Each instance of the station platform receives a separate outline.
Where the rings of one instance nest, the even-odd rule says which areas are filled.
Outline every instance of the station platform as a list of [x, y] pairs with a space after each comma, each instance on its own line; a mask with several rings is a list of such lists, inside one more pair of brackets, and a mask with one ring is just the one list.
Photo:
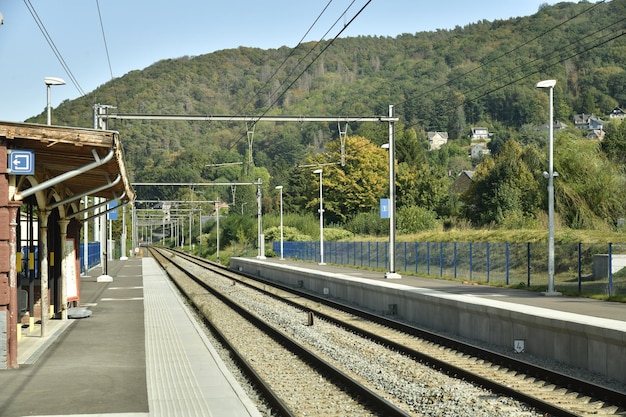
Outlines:
[[520, 359], [527, 355], [545, 358], [590, 371], [622, 383], [626, 393], [626, 303], [610, 302], [579, 297], [575, 297], [484, 285], [475, 282], [446, 280], [403, 275], [398, 279], [388, 279], [383, 272], [289, 259], [269, 258], [230, 258], [231, 269], [296, 288], [385, 316], [415, 324], [426, 329], [483, 343], [520, 354]]
[[80, 278], [81, 305], [91, 311], [91, 317], [63, 320], [50, 320], [46, 327], [46, 335], [42, 338], [37, 327], [24, 330], [18, 346], [19, 368], [0, 371], [0, 417], [43, 416], [99, 416], [136, 417], [159, 416], [204, 416], [261, 417], [260, 413], [225, 366], [164, 273], [153, 258], [133, 258], [122, 261], [109, 261], [106, 273], [113, 278], [112, 282], [97, 282], [103, 271], [98, 267]]

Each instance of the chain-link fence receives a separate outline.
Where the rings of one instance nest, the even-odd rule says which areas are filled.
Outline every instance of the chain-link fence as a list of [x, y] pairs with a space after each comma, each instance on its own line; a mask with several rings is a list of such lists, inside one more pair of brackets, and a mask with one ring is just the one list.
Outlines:
[[[522, 287], [548, 287], [548, 252], [547, 243], [442, 242], [397, 242], [395, 246], [395, 272], [434, 277], [449, 278]], [[555, 269], [554, 282], [556, 292], [594, 294], [606, 296], [626, 295], [626, 243], [591, 244], [583, 243], [555, 243]], [[389, 266], [389, 242], [342, 242], [330, 241], [324, 243], [324, 262], [335, 264], [387, 270]], [[320, 261], [320, 242], [283, 242], [283, 257], [303, 260]], [[273, 251], [280, 254], [280, 242], [274, 242]]]

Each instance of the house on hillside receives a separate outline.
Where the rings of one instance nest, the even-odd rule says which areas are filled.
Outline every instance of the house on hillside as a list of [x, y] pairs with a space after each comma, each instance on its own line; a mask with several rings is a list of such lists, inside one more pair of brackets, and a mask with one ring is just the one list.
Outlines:
[[594, 130], [590, 130], [588, 134], [584, 137], [587, 139], [592, 140], [602, 140], [604, 137], [605, 133], [603, 130], [599, 130], [595, 129]]
[[464, 193], [469, 188], [473, 181], [473, 177], [474, 171], [464, 170], [459, 173], [459, 174], [455, 180], [450, 186], [450, 191], [455, 193], [460, 194]]
[[586, 114], [577, 114], [573, 116], [573, 121], [576, 128], [583, 130], [603, 130], [603, 126], [604, 122], [593, 114]]
[[427, 132], [428, 139], [429, 145], [429, 150], [436, 150], [440, 149], [443, 145], [447, 143], [448, 139], [448, 132]]
[[472, 127], [470, 130], [470, 134], [469, 136], [472, 141], [489, 141], [491, 136], [488, 130], [488, 128], [484, 127]]
[[490, 149], [483, 143], [479, 143], [472, 145], [469, 152], [469, 155], [472, 160], [478, 159], [483, 156], [490, 155]]
[[622, 120], [626, 118], [626, 112], [620, 108], [619, 107], [615, 107], [609, 114], [609, 118], [613, 119], [617, 118], [618, 119], [622, 119]]

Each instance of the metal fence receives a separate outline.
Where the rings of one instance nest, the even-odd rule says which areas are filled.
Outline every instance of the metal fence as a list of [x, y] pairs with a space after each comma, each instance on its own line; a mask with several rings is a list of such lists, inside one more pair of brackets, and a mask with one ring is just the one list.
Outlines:
[[[100, 242], [88, 242], [88, 248], [87, 269], [90, 269], [99, 264], [100, 264], [101, 260]], [[86, 272], [83, 258], [84, 254], [84, 244], [80, 242], [79, 249], [79, 257], [81, 258], [80, 265], [82, 274]]]
[[[424, 276], [459, 279], [468, 281], [524, 287], [548, 286], [547, 243], [440, 242], [397, 242], [395, 248], [395, 272]], [[609, 296], [626, 295], [626, 243], [591, 244], [583, 243], [555, 243], [555, 290]], [[387, 270], [389, 265], [389, 242], [342, 242], [330, 241], [324, 243], [324, 262], [342, 265]], [[320, 262], [320, 242], [283, 242], [283, 257]], [[280, 242], [273, 242], [274, 253], [280, 254]]]

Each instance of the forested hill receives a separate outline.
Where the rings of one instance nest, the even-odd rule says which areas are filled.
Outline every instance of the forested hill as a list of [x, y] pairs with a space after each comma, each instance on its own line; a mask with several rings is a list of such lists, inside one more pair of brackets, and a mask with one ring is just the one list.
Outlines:
[[[264, 50], [243, 47], [196, 56], [165, 59], [144, 69], [130, 72], [105, 84], [83, 97], [62, 103], [53, 113], [58, 124], [92, 127], [94, 103], [116, 106], [115, 113], [218, 115], [370, 116], [387, 114], [389, 105], [394, 105], [400, 134], [411, 129], [425, 149], [427, 131], [447, 131], [451, 140], [463, 144], [472, 126], [485, 126], [500, 141], [517, 137], [522, 126], [545, 124], [547, 116], [547, 93], [533, 88], [537, 81], [550, 78], [558, 81], [555, 90], [555, 117], [569, 123], [575, 113], [593, 113], [602, 118], [615, 107], [626, 105], [626, 41], [625, 32], [626, 0], [615, 0], [602, 3], [560, 3], [553, 6], [543, 6], [532, 16], [493, 21], [483, 21], [453, 29], [385, 37], [362, 36], [301, 45], [294, 49], [286, 47]], [[108, 128], [120, 131], [128, 164], [135, 181], [162, 180], [200, 181], [215, 179], [216, 174], [204, 167], [208, 164], [247, 160], [247, 140], [252, 128], [241, 122], [180, 122], [112, 121]], [[337, 123], [260, 123], [254, 127], [253, 157], [255, 166], [267, 168], [271, 178], [289, 178], [291, 169], [339, 138]], [[347, 134], [364, 136], [378, 146], [385, 141], [385, 131], [380, 126], [364, 123], [352, 123]], [[44, 113], [28, 121], [44, 122]]]

